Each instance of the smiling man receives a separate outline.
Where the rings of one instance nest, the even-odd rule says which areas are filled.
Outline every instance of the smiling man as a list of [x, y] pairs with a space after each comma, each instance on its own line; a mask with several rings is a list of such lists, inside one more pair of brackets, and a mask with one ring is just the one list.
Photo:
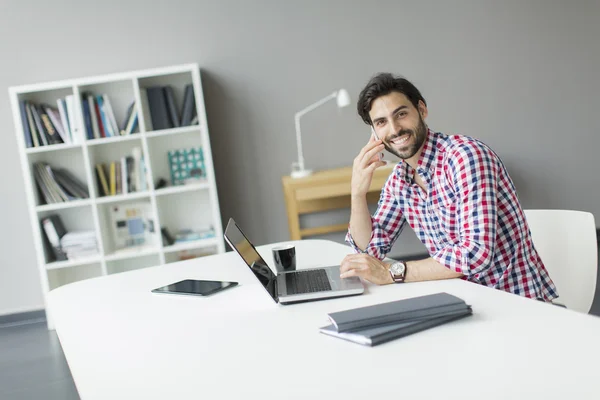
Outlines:
[[[559, 295], [533, 245], [530, 232], [512, 180], [499, 157], [482, 142], [467, 136], [447, 135], [430, 130], [425, 123], [428, 113], [427, 104], [418, 89], [406, 79], [383, 73], [372, 78], [360, 94], [357, 106], [360, 117], [374, 129], [375, 134], [361, 150], [353, 162], [351, 216], [349, 229], [346, 239], [357, 252], [342, 260], [341, 277], [358, 276], [377, 284], [384, 284], [458, 278], [542, 301], [550, 301]], [[419, 261], [386, 263], [382, 261], [408, 222], [428, 250], [430, 257]], [[386, 164], [378, 158], [383, 149], [401, 158], [382, 189], [377, 210], [373, 216], [369, 213], [366, 196], [375, 169]]]

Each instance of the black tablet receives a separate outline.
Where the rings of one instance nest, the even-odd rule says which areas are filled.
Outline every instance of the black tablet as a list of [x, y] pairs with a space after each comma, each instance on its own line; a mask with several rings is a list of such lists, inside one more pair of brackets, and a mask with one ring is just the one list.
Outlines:
[[165, 286], [157, 288], [152, 290], [153, 293], [174, 294], [202, 296], [207, 296], [237, 285], [237, 282], [214, 281], [202, 280], [195, 280], [187, 279], [189, 280], [184, 280]]

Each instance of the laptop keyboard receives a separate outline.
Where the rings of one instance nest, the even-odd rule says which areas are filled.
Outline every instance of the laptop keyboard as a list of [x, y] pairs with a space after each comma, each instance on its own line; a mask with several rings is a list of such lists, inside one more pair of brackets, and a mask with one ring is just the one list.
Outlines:
[[300, 294], [327, 291], [331, 291], [331, 287], [326, 271], [322, 269], [317, 270], [301, 271], [285, 274], [287, 291], [287, 294]]

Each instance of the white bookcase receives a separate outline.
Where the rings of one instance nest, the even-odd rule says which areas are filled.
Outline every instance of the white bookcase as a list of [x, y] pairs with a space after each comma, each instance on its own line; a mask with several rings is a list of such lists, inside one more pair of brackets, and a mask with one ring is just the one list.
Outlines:
[[[199, 68], [197, 63], [175, 66], [15, 87], [11, 87], [9, 91], [20, 158], [44, 299], [50, 290], [75, 281], [178, 261], [182, 252], [194, 251], [209, 254], [225, 252], [209, 135]], [[57, 99], [73, 94], [78, 134], [75, 144], [56, 144], [38, 147], [27, 147], [21, 115], [20, 101], [55, 104]], [[175, 103], [182, 108], [185, 87], [191, 83], [193, 87], [198, 124], [190, 126], [151, 131], [149, 109], [142, 90], [149, 87], [169, 85], [173, 90]], [[134, 147], [141, 148], [147, 170], [148, 190], [111, 196], [101, 196], [103, 190], [97, 180], [95, 164], [114, 161], [130, 153]], [[138, 128], [136, 133], [130, 135], [88, 139], [83, 114], [82, 94], [88, 92], [108, 95], [117, 123], [126, 118], [128, 106], [134, 101], [138, 111]], [[110, 216], [111, 207], [142, 201], [149, 203], [155, 227], [149, 245], [117, 252], [114, 244]], [[99, 252], [97, 256], [51, 262], [52, 256], [45, 245], [40, 219], [52, 214], [58, 214], [67, 231], [95, 230]], [[53, 167], [66, 169], [88, 186], [89, 198], [58, 203], [46, 204], [36, 184], [33, 166], [35, 162], [45, 162]], [[176, 186], [171, 185], [168, 150], [202, 147], [207, 178], [191, 184]], [[212, 225], [215, 237], [170, 245], [163, 244], [161, 228], [166, 227], [173, 236], [177, 230]], [[163, 178], [170, 184], [166, 187], [154, 189], [159, 178]], [[51, 313], [46, 305], [49, 329], [53, 329]]]

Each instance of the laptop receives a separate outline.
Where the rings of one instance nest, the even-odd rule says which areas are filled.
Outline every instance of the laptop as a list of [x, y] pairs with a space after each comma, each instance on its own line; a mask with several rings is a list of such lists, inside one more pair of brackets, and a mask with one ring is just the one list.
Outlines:
[[224, 233], [224, 237], [230, 247], [236, 251], [248, 266], [275, 302], [282, 304], [287, 304], [363, 294], [364, 290], [363, 284], [358, 277], [340, 278], [340, 266], [335, 266], [282, 272], [275, 274], [259, 254], [252, 243], [246, 237], [234, 220], [230, 218]]

